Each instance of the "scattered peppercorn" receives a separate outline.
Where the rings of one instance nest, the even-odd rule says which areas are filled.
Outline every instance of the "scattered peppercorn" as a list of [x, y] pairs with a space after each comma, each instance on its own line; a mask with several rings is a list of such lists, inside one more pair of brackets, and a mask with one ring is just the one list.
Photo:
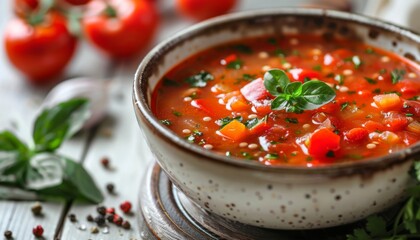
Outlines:
[[128, 230], [129, 229], [131, 228], [131, 223], [130, 225], [129, 221], [124, 221], [122, 224], [122, 226], [123, 228]]
[[98, 216], [94, 219], [95, 223], [99, 226], [101, 226], [105, 224], [105, 220], [104, 216], [100, 215]]
[[101, 160], [101, 163], [103, 167], [108, 169], [109, 167], [110, 162], [109, 158], [105, 157], [104, 156]]
[[99, 214], [104, 216], [106, 213], [106, 208], [103, 206], [99, 206], [98, 208], [97, 206], [97, 211]]
[[12, 239], [13, 237], [13, 235], [12, 231], [8, 230], [4, 232], [4, 237], [7, 239]]
[[71, 222], [76, 222], [77, 220], [76, 215], [74, 214], [69, 214], [69, 216], [68, 216]]
[[31, 208], [32, 213], [36, 216], [38, 216], [42, 214], [42, 206], [40, 202], [36, 202]]
[[40, 225], [36, 225], [38, 226], [34, 227], [32, 231], [34, 236], [37, 237], [42, 237], [42, 236], [44, 232], [44, 230], [42, 226]]
[[93, 222], [94, 220], [93, 216], [89, 214], [86, 218], [88, 222]]
[[129, 213], [131, 211], [132, 205], [129, 201], [124, 201], [124, 202], [120, 204], [120, 209], [125, 213]]
[[106, 213], [111, 214], [115, 214], [115, 208], [111, 207], [106, 209]]
[[114, 214], [107, 214], [106, 217], [107, 221], [111, 223], [112, 223], [114, 218]]
[[99, 229], [98, 228], [94, 226], [95, 227], [90, 228], [91, 233], [94, 233], [95, 234], [99, 232]]
[[114, 184], [110, 183], [109, 182], [106, 186], [106, 188], [109, 194], [114, 194], [115, 192], [114, 193], [115, 188]]
[[119, 226], [121, 226], [121, 225], [123, 221], [122, 217], [118, 216], [120, 215], [115, 214], [113, 217], [113, 223]]

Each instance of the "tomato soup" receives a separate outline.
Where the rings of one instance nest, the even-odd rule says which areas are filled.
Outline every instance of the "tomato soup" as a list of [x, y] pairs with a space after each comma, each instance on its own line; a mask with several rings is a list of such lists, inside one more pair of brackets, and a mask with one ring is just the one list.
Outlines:
[[382, 156], [407, 147], [420, 140], [420, 69], [417, 64], [394, 54], [359, 42], [339, 39], [332, 40], [310, 35], [289, 36], [253, 38], [221, 45], [201, 52], [180, 63], [167, 73], [157, 86], [152, 98], [152, 110], [161, 122], [186, 141], [203, 147], [203, 151], [207, 150], [268, 165], [297, 165], [310, 167], [348, 161], [358, 161], [368, 158]]

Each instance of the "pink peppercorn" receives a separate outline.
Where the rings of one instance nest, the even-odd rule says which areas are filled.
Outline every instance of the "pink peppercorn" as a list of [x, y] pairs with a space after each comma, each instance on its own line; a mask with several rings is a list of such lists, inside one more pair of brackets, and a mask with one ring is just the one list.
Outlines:
[[44, 232], [44, 230], [42, 226], [40, 225], [36, 225], [38, 226], [34, 227], [32, 231], [34, 236], [37, 237], [42, 237], [42, 236]]
[[120, 204], [120, 209], [125, 213], [129, 213], [131, 211], [132, 205], [129, 201], [124, 201], [124, 202]]

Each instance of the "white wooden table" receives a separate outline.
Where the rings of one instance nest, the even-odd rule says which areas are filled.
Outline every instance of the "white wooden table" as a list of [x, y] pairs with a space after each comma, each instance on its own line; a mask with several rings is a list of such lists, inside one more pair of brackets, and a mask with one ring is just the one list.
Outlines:
[[[44, 239], [142, 239], [136, 219], [139, 215], [138, 196], [144, 171], [152, 161], [152, 157], [141, 135], [132, 109], [131, 98], [132, 79], [136, 68], [141, 59], [137, 59], [130, 62], [119, 63], [111, 61], [92, 48], [82, 40], [76, 56], [62, 78], [67, 79], [74, 77], [81, 76], [112, 80], [107, 119], [97, 129], [86, 131], [70, 140], [61, 148], [60, 152], [82, 162], [93, 177], [105, 196], [104, 206], [117, 208], [122, 201], [129, 200], [134, 204], [133, 216], [123, 216], [130, 221], [132, 226], [131, 230], [126, 230], [111, 224], [109, 228], [109, 233], [100, 232], [95, 234], [91, 233], [90, 228], [97, 225], [86, 221], [87, 214], [96, 215], [96, 205], [76, 205], [65, 201], [57, 202], [42, 202], [44, 217], [35, 217], [31, 211], [32, 201], [12, 201], [0, 200], [0, 240], [5, 230], [11, 230], [15, 240], [24, 240], [33, 239], [32, 228], [37, 225], [41, 225], [45, 228]], [[39, 111], [42, 101], [49, 89], [31, 86], [9, 63], [3, 49], [0, 52], [0, 130], [10, 129], [18, 133], [21, 138], [30, 140], [31, 126], [34, 118]], [[192, 23], [177, 16], [169, 5], [162, 10], [162, 24], [155, 43], [160, 41]], [[304, 1], [244, 0], [236, 9], [241, 10], [275, 6], [294, 5]], [[0, 0], [0, 37], [3, 34], [6, 22], [13, 17], [11, 6], [11, 0]], [[114, 170], [110, 171], [103, 168], [100, 163], [101, 157], [109, 157]], [[114, 183], [117, 194], [113, 195], [108, 194], [105, 188], [107, 183]], [[391, 20], [393, 15], [386, 8], [374, 14], [382, 15]], [[71, 213], [75, 213], [79, 221], [75, 223], [70, 222], [67, 216]], [[411, 23], [415, 24], [419, 22], [407, 17], [404, 21], [398, 18], [400, 24]], [[80, 229], [81, 225], [87, 226], [85, 231]]]

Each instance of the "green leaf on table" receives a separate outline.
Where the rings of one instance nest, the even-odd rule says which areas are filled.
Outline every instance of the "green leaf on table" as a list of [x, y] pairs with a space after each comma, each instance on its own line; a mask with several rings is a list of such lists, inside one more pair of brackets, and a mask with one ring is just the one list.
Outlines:
[[374, 215], [367, 218], [366, 228], [370, 235], [376, 237], [385, 236], [387, 233], [386, 225], [386, 221], [382, 218], [376, 215]]
[[44, 151], [51, 152], [60, 147], [63, 141], [73, 135], [82, 128], [83, 124], [89, 116], [88, 105], [88, 101], [85, 99], [72, 99], [45, 110], [38, 116], [35, 122], [33, 132], [33, 137], [36, 152], [42, 152]]
[[81, 164], [62, 156], [51, 154], [43, 154], [31, 159], [31, 166], [28, 172], [26, 188], [35, 191], [43, 198], [47, 199], [64, 197], [68, 200], [76, 200], [84, 202], [98, 203], [103, 201], [103, 196], [93, 180]]
[[204, 71], [200, 71], [200, 72], [185, 79], [186, 82], [192, 87], [205, 87], [209, 81], [214, 80], [214, 79], [213, 75], [208, 72]]
[[355, 229], [352, 235], [347, 235], [347, 240], [374, 240], [369, 235], [364, 229]]

